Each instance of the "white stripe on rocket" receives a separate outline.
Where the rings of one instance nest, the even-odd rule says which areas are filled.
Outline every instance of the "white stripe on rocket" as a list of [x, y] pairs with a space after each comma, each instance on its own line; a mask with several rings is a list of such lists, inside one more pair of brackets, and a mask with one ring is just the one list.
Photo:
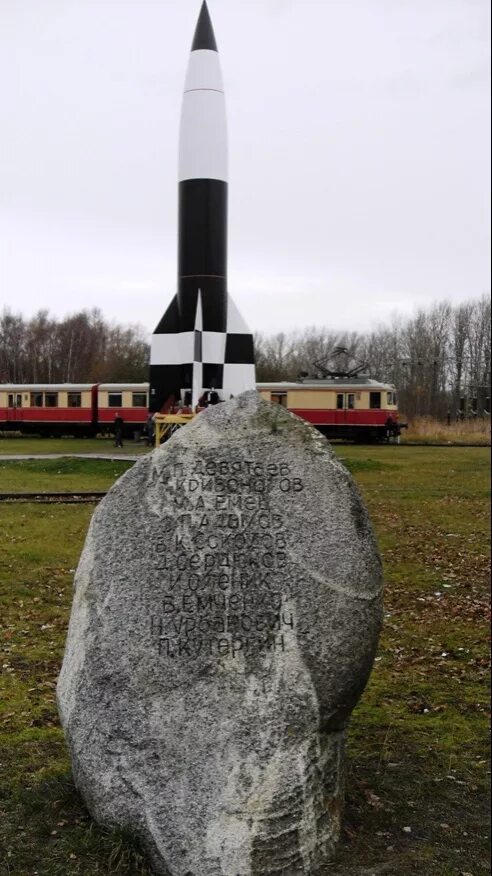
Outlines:
[[193, 361], [194, 349], [194, 332], [183, 332], [174, 334], [153, 334], [151, 342], [151, 365], [177, 365], [189, 363]]
[[226, 334], [222, 332], [204, 332], [202, 336], [202, 358], [203, 362], [213, 364], [222, 364], [225, 360]]
[[228, 181], [228, 156], [226, 130], [226, 118], [225, 99], [223, 93], [215, 91], [202, 91], [196, 90], [185, 93], [183, 101], [181, 121], [179, 157], [179, 182], [189, 179], [212, 179]]
[[[194, 355], [194, 332], [184, 332], [182, 333], [153, 335], [151, 342], [151, 365], [178, 365], [192, 363]], [[202, 335], [202, 361], [211, 364], [221, 364], [225, 362], [226, 333], [204, 331]]]
[[[192, 410], [195, 410], [202, 392], [203, 380], [203, 357], [198, 361], [193, 360], [192, 391]], [[203, 322], [202, 303], [201, 290], [198, 291], [197, 301], [194, 336], [196, 332], [201, 333], [203, 328]]]
[[223, 80], [217, 52], [208, 50], [198, 50], [191, 53], [184, 88], [185, 93], [194, 90], [210, 90], [224, 92]]
[[222, 77], [218, 53], [204, 49], [191, 52], [184, 93], [181, 117], [179, 155], [179, 182], [190, 179], [214, 179], [227, 182], [228, 177], [228, 158], [226, 108]]
[[223, 381], [222, 396], [224, 400], [229, 399], [231, 395], [235, 396], [243, 392], [256, 388], [255, 377], [255, 364], [225, 364], [223, 371]]

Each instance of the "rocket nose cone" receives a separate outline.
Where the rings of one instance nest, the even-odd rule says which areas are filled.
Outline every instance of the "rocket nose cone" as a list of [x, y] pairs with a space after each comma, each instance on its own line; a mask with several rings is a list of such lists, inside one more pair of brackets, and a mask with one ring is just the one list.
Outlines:
[[206, 50], [218, 51], [215, 37], [211, 20], [206, 1], [204, 0], [200, 13], [197, 24], [191, 51]]

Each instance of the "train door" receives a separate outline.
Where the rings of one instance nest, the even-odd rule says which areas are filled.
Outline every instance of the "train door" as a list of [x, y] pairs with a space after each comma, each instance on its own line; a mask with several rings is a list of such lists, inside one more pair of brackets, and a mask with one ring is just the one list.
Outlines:
[[347, 417], [346, 406], [346, 397], [345, 393], [337, 393], [336, 398], [336, 409], [335, 420], [336, 424], [341, 426], [345, 425]]
[[336, 423], [339, 425], [345, 425], [353, 422], [353, 413], [356, 407], [356, 393], [346, 393], [337, 393], [336, 402]]
[[355, 421], [356, 399], [356, 393], [346, 393], [346, 422], [352, 425]]
[[22, 418], [18, 412], [22, 405], [22, 395], [19, 393], [8, 393], [7, 417], [7, 421], [14, 422]]

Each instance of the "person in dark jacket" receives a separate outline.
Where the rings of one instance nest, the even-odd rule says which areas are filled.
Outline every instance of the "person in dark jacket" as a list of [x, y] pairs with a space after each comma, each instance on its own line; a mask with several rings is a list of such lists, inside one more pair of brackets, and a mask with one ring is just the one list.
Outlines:
[[124, 422], [122, 417], [116, 413], [114, 421], [115, 443], [115, 447], [123, 447], [123, 428]]
[[155, 438], [155, 426], [154, 415], [150, 412], [147, 418], [147, 446], [153, 446]]

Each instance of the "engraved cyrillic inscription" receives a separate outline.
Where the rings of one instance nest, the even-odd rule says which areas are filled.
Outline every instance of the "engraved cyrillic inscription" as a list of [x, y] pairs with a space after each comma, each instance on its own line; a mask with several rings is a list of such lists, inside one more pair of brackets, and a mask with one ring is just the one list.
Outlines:
[[179, 463], [161, 475], [175, 512], [173, 517], [167, 517], [154, 547], [153, 566], [162, 584], [162, 598], [149, 620], [150, 635], [160, 656], [171, 659], [230, 658], [247, 657], [265, 653], [283, 653], [288, 647], [289, 635], [296, 627], [291, 601], [295, 594], [283, 586], [282, 578], [289, 564], [284, 517], [270, 508], [270, 496], [303, 492], [304, 486], [301, 478], [293, 476], [289, 463], [232, 462], [203, 460], [193, 464], [189, 472]]

